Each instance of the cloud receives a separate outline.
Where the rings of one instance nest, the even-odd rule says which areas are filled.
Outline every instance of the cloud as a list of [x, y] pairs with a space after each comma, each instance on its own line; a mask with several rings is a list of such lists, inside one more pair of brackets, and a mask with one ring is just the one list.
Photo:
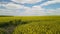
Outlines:
[[46, 15], [43, 13], [46, 13], [42, 10], [45, 10], [39, 6], [33, 6], [32, 8], [24, 7], [24, 10], [26, 10], [22, 13], [20, 14], [24, 16], [24, 15], [27, 16], [33, 16], [36, 15], [34, 16], [42, 15]]
[[[15, 15], [18, 16], [19, 15], [19, 16], [32, 16], [34, 15], [37, 16], [37, 15], [45, 15], [44, 9], [38, 5], [38, 6], [34, 6], [31, 8], [30, 7], [26, 7], [25, 6], [21, 8], [18, 6], [16, 7], [16, 5], [14, 4], [13, 5], [9, 3], [9, 5], [7, 4], [7, 6], [5, 6], [7, 9], [0, 9], [1, 12], [0, 12], [0, 15]], [[22, 9], [23, 11], [20, 11], [20, 9]], [[20, 8], [20, 9], [19, 8]]]
[[56, 9], [57, 10], [46, 10], [48, 11], [47, 14], [48, 15], [60, 15], [60, 11]]
[[16, 9], [20, 9], [24, 8], [24, 5], [14, 4], [16, 3], [11, 2], [6, 4], [4, 3], [0, 3], [0, 7], [4, 7], [8, 9], [14, 9], [12, 10]]
[[2, 9], [1, 7], [0, 9], [0, 15], [20, 15], [21, 11], [23, 11], [24, 6], [22, 5], [15, 4], [11, 2], [10, 3], [4, 4], [5, 3], [1, 4], [0, 2], [0, 6], [4, 7], [6, 7]]
[[16, 10], [15, 8], [15, 10], [9, 9], [0, 9], [0, 15], [9, 15], [16, 16], [20, 16], [22, 12], [20, 10]]
[[14, 15], [15, 12], [11, 11], [13, 10], [4, 9], [0, 9], [0, 15]]
[[[40, 5], [33, 6], [32, 8], [23, 6], [21, 4], [21, 6], [16, 4], [10, 3], [5, 6], [7, 9], [0, 9], [0, 15], [8, 15], [21, 16], [39, 16], [52, 15], [60, 15], [60, 8], [56, 9], [57, 10], [49, 9], [50, 10], [42, 8]], [[13, 4], [13, 5], [12, 6], [12, 4]]]
[[25, 11], [19, 15], [26, 16], [39, 16], [50, 15], [60, 15], [60, 8], [56, 9], [45, 9], [38, 5], [39, 6], [34, 6], [31, 8], [25, 7]]
[[20, 9], [24, 7], [23, 5], [20, 5], [12, 3], [9, 3], [4, 6], [8, 9]]
[[55, 15], [60, 15], [60, 8], [59, 8], [55, 10]]
[[40, 5], [42, 6], [46, 6], [51, 4], [60, 3], [60, 0], [50, 0], [52, 1], [48, 1]]
[[[50, 9], [48, 10], [48, 9], [45, 9], [41, 7], [45, 5], [53, 4], [57, 2], [59, 2], [55, 0], [52, 1], [49, 1], [42, 4], [42, 5], [36, 5], [36, 6], [28, 7], [23, 5], [15, 4], [15, 3], [2, 4], [2, 6], [6, 7], [6, 9], [2, 9], [0, 8], [0, 15], [14, 15], [14, 16], [44, 16], [44, 15], [60, 15], [60, 12], [59, 12], [60, 11], [60, 8], [56, 9], [56, 10]], [[25, 2], [25, 0], [19, 0], [19, 2], [22, 1], [22, 2], [24, 1], [25, 4], [27, 2], [28, 3], [28, 1], [26, 0], [26, 2]], [[30, 2], [32, 3], [32, 2], [35, 3], [35, 1], [34, 2], [33, 1], [31, 2], [31, 0], [29, 1], [29, 4]], [[15, 1], [15, 0], [14, 0]], [[17, 1], [17, 0], [16, 1]]]
[[[38, 5], [39, 6], [33, 6], [32, 8], [23, 6], [23, 5], [16, 4], [12, 3], [7, 3], [9, 4], [3, 5], [7, 8], [6, 9], [0, 10], [1, 12], [2, 10], [2, 14], [11, 15], [21, 15], [22, 16], [27, 15], [25, 16], [30, 15], [43, 15], [44, 14], [45, 15], [43, 11], [44, 9]], [[21, 10], [22, 8], [22, 12]]]
[[54, 0], [52, 1], [60, 2], [60, 0]]
[[43, 0], [11, 0], [18, 3], [24, 3], [22, 4], [27, 3], [31, 3], [29, 4], [33, 3], [40, 2]]

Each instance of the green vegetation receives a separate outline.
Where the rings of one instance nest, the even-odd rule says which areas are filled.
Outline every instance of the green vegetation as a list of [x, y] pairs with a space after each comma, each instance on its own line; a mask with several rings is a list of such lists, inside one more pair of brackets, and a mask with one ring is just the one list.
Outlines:
[[0, 34], [7, 34], [4, 29], [1, 29], [0, 27]]
[[33, 22], [29, 24], [21, 25], [20, 25], [17, 27], [16, 28], [13, 33], [14, 34], [60, 34], [60, 23], [59, 25], [60, 21], [58, 24], [58, 21], [46, 22], [48, 21], [44, 21], [42, 22]]
[[4, 33], [9, 34], [60, 34], [60, 16], [13, 16], [9, 17], [0, 17], [0, 34], [6, 34]]

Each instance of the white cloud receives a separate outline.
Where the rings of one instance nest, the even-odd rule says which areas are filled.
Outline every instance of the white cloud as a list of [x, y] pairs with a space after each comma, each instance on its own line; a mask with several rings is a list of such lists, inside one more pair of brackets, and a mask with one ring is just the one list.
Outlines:
[[0, 6], [5, 6], [7, 4], [5, 3], [0, 2]]
[[40, 5], [42, 6], [46, 6], [51, 4], [60, 3], [60, 0], [51, 0], [53, 1], [48, 1]]
[[5, 3], [1, 4], [0, 2], [0, 6], [6, 7], [6, 9], [1, 9], [0, 7], [0, 15], [20, 15], [21, 11], [19, 11], [25, 7], [22, 5], [20, 5], [12, 3], [4, 4]]
[[56, 3], [55, 1], [48, 1], [44, 3], [39, 6], [45, 6]]
[[16, 13], [11, 10], [4, 9], [0, 9], [0, 15], [15, 15], [13, 14]]
[[22, 13], [20, 14], [23, 16], [38, 16], [47, 15], [45, 11], [46, 10], [39, 6], [34, 6], [31, 8], [25, 7], [24, 9], [26, 10]]
[[60, 15], [60, 8], [59, 8], [55, 10], [55, 15]]
[[9, 3], [4, 6], [8, 9], [20, 9], [24, 7], [23, 5], [20, 5], [12, 3]]
[[[28, 7], [26, 7], [18, 9], [11, 9], [13, 8], [17, 8], [15, 7], [8, 6], [10, 7], [12, 8], [6, 9], [0, 9], [0, 15], [9, 15], [22, 16], [39, 16], [52, 15], [60, 15], [60, 8], [59, 8], [55, 10], [51, 9], [47, 10], [49, 9], [45, 9], [38, 5], [39, 6], [33, 6], [32, 8]], [[21, 9], [25, 10], [23, 12], [19, 10]], [[11, 4], [10, 3], [10, 5], [11, 5]], [[13, 6], [14, 6], [14, 5], [13, 4]]]
[[[55, 10], [52, 10], [48, 9], [50, 10], [42, 8], [41, 6], [46, 5], [52, 4], [56, 2], [57, 1], [49, 1], [44, 4], [40, 5], [36, 6], [38, 5], [31, 7], [33, 8], [23, 6], [23, 5], [14, 4], [14, 3], [3, 4], [3, 6], [4, 6], [8, 9], [1, 9], [0, 7], [0, 15], [14, 15], [18, 16], [16, 15], [23, 16], [37, 16], [50, 15], [60, 15], [60, 8]], [[19, 10], [21, 9], [25, 10], [23, 12]], [[21, 0], [21, 1], [22, 1], [23, 0]]]
[[45, 9], [40, 6], [34, 6], [31, 8], [25, 7], [25, 11], [19, 15], [26, 16], [39, 16], [50, 15], [60, 15], [60, 8], [58, 9], [52, 10], [54, 9]]
[[20, 10], [16, 10], [8, 9], [0, 9], [0, 15], [9, 15], [16, 16], [20, 16], [21, 15], [21, 11]]
[[44, 1], [42, 0], [11, 0], [18, 3], [34, 3]]
[[6, 7], [8, 9], [20, 9], [24, 8], [24, 5], [14, 4], [16, 3], [10, 2], [6, 4], [4, 3], [0, 3], [0, 6]]
[[58, 9], [47, 9], [46, 11], [46, 15], [60, 15], [60, 8], [56, 8]]
[[60, 0], [54, 0], [52, 1], [60, 2]]

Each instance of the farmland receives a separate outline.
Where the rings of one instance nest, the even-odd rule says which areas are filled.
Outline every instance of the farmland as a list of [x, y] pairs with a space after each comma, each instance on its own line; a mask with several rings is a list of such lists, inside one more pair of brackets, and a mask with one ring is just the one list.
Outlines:
[[9, 34], [60, 34], [60, 16], [14, 16], [10, 17], [0, 17], [0, 34], [6, 34], [4, 33]]

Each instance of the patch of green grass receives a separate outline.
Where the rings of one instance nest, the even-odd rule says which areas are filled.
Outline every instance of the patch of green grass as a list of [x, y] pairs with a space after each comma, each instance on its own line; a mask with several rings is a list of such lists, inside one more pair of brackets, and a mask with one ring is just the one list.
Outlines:
[[[13, 26], [13, 28], [11, 30], [14, 30], [14, 32], [12, 31], [13, 33], [12, 34], [60, 34], [60, 16], [14, 16], [14, 17], [0, 17], [0, 27], [2, 30], [0, 30], [0, 32], [3, 30], [5, 32], [5, 30], [3, 29], [2, 28], [6, 28], [9, 29], [10, 28]], [[7, 31], [9, 31], [8, 29]], [[2, 33], [4, 33], [2, 32]], [[16, 27], [16, 28], [15, 27]], [[15, 28], [15, 29], [14, 28]]]
[[51, 19], [55, 20], [58, 19], [59, 21], [60, 17], [60, 16], [15, 16], [13, 17], [0, 17], [0, 22], [7, 22], [11, 20], [12, 21], [16, 19], [16, 20], [19, 19], [23, 20], [24, 21], [36, 20], [53, 20]]
[[41, 22], [33, 22], [29, 24], [21, 25], [17, 26], [14, 31], [13, 34], [60, 34], [60, 23], [59, 25], [58, 21], [43, 21]]
[[5, 30], [0, 28], [0, 34], [7, 34]]

